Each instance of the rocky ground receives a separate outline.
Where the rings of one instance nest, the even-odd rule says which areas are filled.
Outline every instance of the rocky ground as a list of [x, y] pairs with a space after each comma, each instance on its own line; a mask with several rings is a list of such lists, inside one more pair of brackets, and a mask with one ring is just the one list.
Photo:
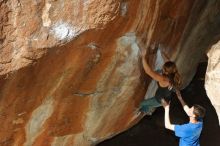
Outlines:
[[[165, 129], [164, 126], [164, 111], [162, 107], [157, 109], [153, 115], [144, 117], [138, 124], [127, 131], [109, 140], [102, 142], [97, 146], [163, 146], [161, 145], [168, 146], [178, 146], [178, 138], [176, 138], [173, 132]], [[206, 94], [204, 87], [204, 79], [207, 63], [202, 63], [198, 66], [198, 70], [194, 78], [187, 88], [182, 90], [182, 94], [186, 102], [190, 105], [195, 103], [199, 104], [203, 106], [207, 109], [206, 117], [204, 119], [204, 126], [200, 141], [201, 146], [219, 146], [220, 142], [220, 129], [218, 121], [217, 115]], [[188, 118], [184, 113], [178, 100], [174, 97], [171, 103], [171, 109], [170, 114], [171, 118], [171, 122], [179, 124], [187, 122]]]

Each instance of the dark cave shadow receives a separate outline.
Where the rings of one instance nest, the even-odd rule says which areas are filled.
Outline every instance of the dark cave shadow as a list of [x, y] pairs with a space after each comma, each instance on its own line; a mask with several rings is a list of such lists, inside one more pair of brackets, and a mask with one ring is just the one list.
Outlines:
[[[170, 146], [178, 146], [179, 139], [176, 137], [172, 131], [165, 129], [164, 124], [164, 109], [161, 107], [159, 107], [152, 116], [146, 116], [136, 125], [124, 132], [116, 136], [97, 145], [98, 146], [163, 146], [161, 145]], [[196, 103], [201, 105], [206, 108], [206, 116], [204, 119], [204, 127], [201, 135], [200, 142], [201, 146], [219, 146], [220, 140], [220, 128], [217, 115], [214, 108], [211, 103], [206, 94], [204, 86], [204, 81], [207, 64], [208, 63], [204, 62], [199, 64], [197, 71], [192, 81], [185, 89], [181, 91], [184, 99], [190, 106]], [[171, 108], [170, 112], [171, 122], [175, 124], [182, 124], [188, 122], [188, 118], [184, 112], [177, 98], [173, 96], [171, 103]]]

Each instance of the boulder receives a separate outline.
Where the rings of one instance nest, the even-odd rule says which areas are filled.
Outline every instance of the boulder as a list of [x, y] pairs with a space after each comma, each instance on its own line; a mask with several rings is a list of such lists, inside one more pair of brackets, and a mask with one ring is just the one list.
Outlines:
[[8, 146], [89, 146], [94, 145], [123, 131], [137, 123], [139, 119], [135, 116], [135, 111], [145, 94], [150, 96], [156, 88], [151, 86], [151, 79], [144, 73], [140, 59], [140, 49], [147, 49], [148, 54], [146, 58], [153, 69], [160, 68], [164, 61], [161, 57], [161, 53], [165, 53], [172, 60], [176, 62], [183, 79], [183, 88], [190, 82], [195, 72], [198, 62], [214, 39], [219, 39], [219, 32], [218, 27], [220, 22], [219, 17], [219, 6], [220, 2], [200, 0], [196, 1], [188, 0], [92, 0], [27, 0], [23, 1], [3, 0], [0, 4], [0, 100], [0, 122], [2, 126], [0, 133], [0, 145]]

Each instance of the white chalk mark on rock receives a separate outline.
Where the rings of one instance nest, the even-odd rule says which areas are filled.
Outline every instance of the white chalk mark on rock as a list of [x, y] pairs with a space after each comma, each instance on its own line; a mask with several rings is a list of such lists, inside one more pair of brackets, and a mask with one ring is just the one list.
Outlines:
[[97, 44], [94, 42], [92, 42], [88, 44], [88, 47], [92, 49], [93, 50], [98, 48]]
[[54, 36], [56, 38], [59, 40], [70, 40], [75, 37], [79, 35], [81, 31], [81, 29], [73, 26], [65, 22], [59, 22], [57, 23], [52, 27], [51, 32]]
[[121, 2], [120, 9], [121, 11], [120, 12], [121, 16], [125, 16], [128, 10], [128, 8], [127, 4], [128, 6], [127, 2], [123, 2], [122, 4]]
[[45, 99], [42, 105], [41, 105], [34, 111], [30, 120], [26, 128], [27, 134], [27, 140], [25, 144], [25, 146], [29, 146], [33, 144], [34, 141], [38, 135], [41, 130], [43, 125], [48, 118], [49, 118], [53, 111], [53, 99], [54, 98], [50, 97], [46, 99]]

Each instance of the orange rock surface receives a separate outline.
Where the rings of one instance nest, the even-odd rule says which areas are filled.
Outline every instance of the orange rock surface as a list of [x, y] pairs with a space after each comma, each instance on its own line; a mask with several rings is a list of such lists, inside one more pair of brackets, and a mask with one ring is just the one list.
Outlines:
[[[0, 76], [0, 121], [1, 125], [0, 136], [0, 146], [89, 146], [94, 145], [127, 129], [136, 123], [138, 119], [134, 118], [134, 112], [147, 90], [151, 79], [144, 74], [140, 59], [140, 49], [148, 49], [147, 58], [153, 69], [159, 67], [163, 62], [157, 52], [165, 52], [172, 60], [176, 61], [184, 80], [184, 86], [190, 81], [195, 71], [196, 66], [210, 43], [205, 41], [202, 49], [200, 48], [201, 42], [197, 41], [193, 46], [188, 45], [194, 39], [186, 40], [189, 34], [194, 35], [193, 27], [198, 31], [208, 24], [217, 24], [207, 20], [201, 25], [196, 20], [203, 18], [208, 10], [212, 10], [217, 7], [211, 3], [206, 7], [198, 1], [184, 0], [80, 0], [40, 0], [36, 1], [30, 0], [21, 1], [9, 0], [2, 0], [0, 4]], [[208, 31], [198, 35], [202, 38], [207, 35]], [[217, 34], [211, 33], [210, 37]], [[190, 67], [188, 62], [193, 63]]]

